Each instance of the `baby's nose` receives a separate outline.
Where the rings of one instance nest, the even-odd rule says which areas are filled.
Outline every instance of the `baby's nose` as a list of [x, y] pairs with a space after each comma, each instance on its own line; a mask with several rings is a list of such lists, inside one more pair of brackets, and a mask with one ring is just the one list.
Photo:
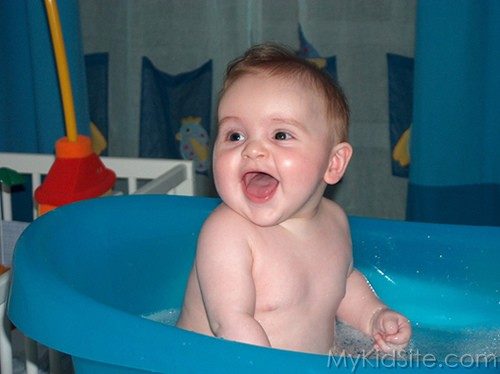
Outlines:
[[252, 159], [263, 158], [267, 156], [268, 155], [268, 151], [265, 145], [262, 141], [257, 140], [253, 140], [248, 142], [247, 143], [242, 154], [244, 158], [248, 158]]

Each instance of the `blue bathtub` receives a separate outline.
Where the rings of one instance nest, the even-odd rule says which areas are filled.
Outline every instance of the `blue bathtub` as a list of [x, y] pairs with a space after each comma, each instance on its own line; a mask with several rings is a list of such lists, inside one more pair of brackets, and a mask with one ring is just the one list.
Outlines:
[[[395, 366], [412, 372], [438, 368], [470, 372], [471, 368], [498, 373], [498, 360], [479, 363], [437, 361], [433, 363], [417, 360], [410, 365], [404, 361], [380, 362], [364, 360], [360, 363], [332, 357], [264, 348], [207, 337], [146, 319], [140, 316], [181, 306], [185, 284], [191, 267], [198, 232], [205, 218], [218, 203], [217, 199], [167, 196], [126, 196], [96, 199], [62, 207], [39, 218], [25, 230], [16, 247], [10, 298], [8, 304], [8, 316], [23, 333], [47, 346], [71, 355], [77, 373], [125, 373], [286, 372], [311, 373], [338, 370], [345, 372], [383, 370]], [[365, 273], [380, 296], [391, 306], [410, 317], [416, 333], [420, 330], [448, 334], [465, 330], [500, 331], [500, 282], [499, 278], [500, 250], [500, 228], [423, 224], [359, 218], [351, 218], [356, 267]]]

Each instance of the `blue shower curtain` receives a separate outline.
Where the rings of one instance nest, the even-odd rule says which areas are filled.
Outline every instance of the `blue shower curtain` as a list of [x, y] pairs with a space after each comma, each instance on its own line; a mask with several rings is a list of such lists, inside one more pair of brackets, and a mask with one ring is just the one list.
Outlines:
[[[0, 2], [0, 151], [15, 152], [53, 153], [55, 141], [65, 135], [64, 121], [52, 45], [43, 0], [17, 0]], [[72, 83], [78, 129], [80, 134], [89, 135], [89, 120], [83, 54], [80, 33], [78, 0], [65, 0], [58, 3]]]
[[417, 11], [414, 94], [414, 122], [411, 135], [411, 163], [407, 210], [407, 219], [418, 221], [481, 225], [500, 225], [500, 1], [450, 0], [419, 0]]

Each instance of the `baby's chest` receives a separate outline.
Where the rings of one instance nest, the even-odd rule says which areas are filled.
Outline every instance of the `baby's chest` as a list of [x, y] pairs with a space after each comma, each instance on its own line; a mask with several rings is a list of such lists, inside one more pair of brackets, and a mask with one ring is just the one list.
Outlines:
[[307, 249], [296, 248], [292, 243], [289, 248], [280, 248], [273, 250], [268, 249], [258, 257], [258, 261], [254, 265], [254, 279], [256, 291], [257, 308], [264, 310], [274, 310], [282, 308], [300, 307], [305, 305], [309, 308], [316, 306], [328, 309], [337, 307], [345, 292], [346, 277], [350, 263], [350, 252], [341, 248]]

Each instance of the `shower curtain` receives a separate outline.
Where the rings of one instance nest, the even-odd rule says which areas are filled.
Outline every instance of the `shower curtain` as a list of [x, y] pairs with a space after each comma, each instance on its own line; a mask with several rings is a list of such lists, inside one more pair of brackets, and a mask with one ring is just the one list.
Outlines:
[[[43, 1], [22, 0], [24, 1], [0, 1], [0, 135], [0, 151], [15, 152], [53, 153], [56, 140], [64, 136], [64, 124], [59, 87], [52, 47]], [[71, 78], [79, 134], [89, 135], [89, 120], [83, 54], [81, 42], [78, 1], [74, 0], [59, 1], [58, 5]]]
[[417, 13], [414, 92], [414, 121], [411, 134], [411, 166], [408, 193], [407, 216], [408, 220], [447, 223], [483, 225], [500, 225], [500, 1], [448, 0], [421, 0], [418, 4]]

